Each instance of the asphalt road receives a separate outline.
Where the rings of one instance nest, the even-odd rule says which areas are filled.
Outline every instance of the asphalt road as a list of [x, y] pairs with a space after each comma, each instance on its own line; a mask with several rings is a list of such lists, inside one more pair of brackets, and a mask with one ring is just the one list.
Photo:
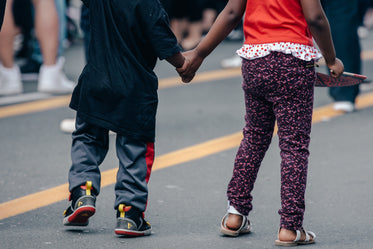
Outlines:
[[[254, 191], [254, 209], [249, 218], [253, 225], [253, 233], [237, 238], [220, 237], [218, 230], [227, 205], [225, 194], [227, 184], [232, 172], [233, 162], [239, 141], [239, 134], [244, 124], [244, 108], [240, 74], [233, 70], [221, 71], [220, 61], [233, 55], [240, 42], [223, 42], [204, 63], [198, 75], [202, 77], [187, 85], [175, 81], [176, 73], [170, 65], [163, 61], [158, 64], [156, 70], [161, 82], [157, 120], [156, 163], [149, 185], [149, 200], [146, 217], [153, 227], [153, 235], [142, 238], [129, 238], [117, 237], [114, 233], [115, 224], [113, 175], [118, 164], [114, 148], [114, 136], [111, 136], [111, 149], [101, 169], [105, 177], [105, 184], [97, 201], [97, 213], [90, 220], [90, 226], [83, 228], [67, 228], [62, 225], [63, 212], [68, 205], [66, 187], [70, 158], [71, 135], [60, 132], [59, 125], [64, 118], [74, 118], [74, 112], [67, 107], [69, 96], [55, 96], [36, 93], [36, 82], [24, 82], [26, 94], [15, 97], [0, 99], [0, 249], [37, 248], [130, 248], [136, 249], [157, 248], [161, 249], [242, 248], [275, 248], [274, 244], [277, 234], [279, 219], [277, 212], [280, 207], [279, 186], [280, 161], [277, 136], [273, 138], [272, 144], [263, 162]], [[325, 88], [318, 88], [315, 97], [315, 119], [311, 136], [310, 158], [306, 202], [305, 227], [317, 233], [317, 243], [311, 248], [346, 249], [359, 248], [372, 249], [373, 219], [373, 181], [372, 145], [373, 137], [373, 86], [364, 85], [358, 111], [344, 115], [332, 111], [330, 99]], [[78, 43], [67, 49], [65, 70], [70, 79], [77, 80], [84, 63], [82, 46]], [[373, 33], [362, 41], [364, 51], [363, 73], [373, 80]]]

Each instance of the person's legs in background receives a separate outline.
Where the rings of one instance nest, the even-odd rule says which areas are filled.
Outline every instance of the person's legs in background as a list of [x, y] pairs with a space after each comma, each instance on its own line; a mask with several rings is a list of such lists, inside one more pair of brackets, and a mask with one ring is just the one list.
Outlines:
[[[21, 68], [22, 77], [26, 80], [34, 80], [39, 79], [38, 86], [38, 90], [42, 92], [59, 93], [68, 93], [72, 91], [75, 84], [68, 80], [63, 70], [64, 58], [62, 57], [64, 49], [63, 45], [66, 37], [66, 17], [65, 13], [66, 9], [66, 2], [63, 0], [54, 0], [55, 7], [52, 16], [46, 18], [54, 18], [56, 13], [58, 17], [58, 33], [57, 50], [55, 47], [51, 50], [43, 51], [43, 46], [41, 41], [42, 37], [38, 36], [38, 40], [34, 40], [33, 51], [31, 57]], [[54, 64], [48, 64], [48, 57], [54, 55]], [[52, 8], [51, 5], [48, 7], [44, 4], [41, 8], [45, 11], [47, 8]], [[35, 12], [35, 18], [37, 18], [39, 14]], [[36, 12], [38, 7], [35, 4], [35, 10]], [[53, 42], [55, 42], [55, 34], [54, 34]]]
[[19, 29], [16, 27], [13, 16], [12, 9], [13, 4], [13, 0], [8, 0], [6, 4], [4, 19], [3, 25], [0, 34], [0, 59], [1, 63], [0, 68], [0, 95], [7, 95], [18, 94], [22, 92], [23, 88], [21, 80], [20, 73], [18, 66], [14, 63], [14, 55], [13, 53], [14, 49], [13, 45], [15, 36], [19, 33]]
[[[32, 54], [24, 64], [20, 66], [23, 81], [24, 80], [37, 80], [38, 78], [40, 68], [43, 63], [43, 58], [39, 44], [38, 40], [34, 36], [32, 47]], [[62, 56], [64, 50], [63, 43], [66, 38], [66, 4], [65, 0], [55, 0], [56, 8], [58, 16], [59, 28], [59, 34], [58, 53], [58, 57]]]
[[71, 93], [74, 87], [74, 83], [68, 80], [62, 70], [64, 62], [64, 58], [58, 58], [59, 32], [58, 14], [56, 8], [55, 2], [53, 1], [33, 0], [35, 11], [35, 32], [38, 39], [43, 57], [43, 64], [40, 69], [38, 84], [38, 91], [49, 93]]
[[[358, 13], [359, 4], [358, 1], [342, 0], [330, 0], [328, 1], [323, 1], [323, 6], [326, 14], [329, 20], [333, 40], [336, 52], [336, 56], [342, 60], [345, 67], [346, 72], [361, 73], [360, 43], [357, 31], [360, 19]], [[355, 100], [359, 93], [359, 85], [354, 86], [329, 88], [329, 93], [335, 102], [334, 105], [334, 109], [346, 112], [351, 112], [355, 110]]]
[[33, 36], [32, 31], [34, 27], [34, 21], [32, 8], [32, 4], [30, 0], [13, 0], [13, 15], [16, 26], [20, 28], [21, 33], [20, 38], [21, 36], [21, 43], [19, 48], [17, 48], [16, 54], [16, 58], [28, 58], [32, 52], [32, 44]]
[[358, 34], [360, 39], [362, 39], [367, 38], [369, 34], [369, 30], [368, 27], [365, 26], [364, 22], [364, 18], [370, 6], [370, 0], [359, 0], [359, 4], [358, 11], [359, 21]]
[[33, 0], [33, 4], [35, 9], [35, 33], [40, 45], [43, 56], [43, 64], [47, 66], [55, 65], [57, 56], [58, 46], [59, 29], [58, 16], [54, 2], [50, 1], [37, 0]]
[[174, 0], [168, 0], [170, 1], [165, 1], [165, 7], [170, 19], [170, 26], [177, 39], [178, 43], [181, 44], [181, 43], [184, 38], [185, 33], [188, 27], [188, 20], [187, 22], [185, 11], [187, 7], [187, 3], [186, 1]]
[[200, 0], [188, 0], [187, 5], [186, 13], [186, 17], [188, 21], [187, 35], [180, 43], [184, 50], [189, 50], [194, 48], [200, 41], [202, 37], [203, 29], [202, 20], [204, 8], [204, 4], [203, 2], [202, 4]]
[[363, 25], [369, 30], [371, 30], [373, 27], [373, 0], [369, 0], [369, 2], [368, 9], [367, 9], [363, 18]]
[[[63, 93], [72, 92], [74, 86], [73, 82], [68, 81], [62, 71], [63, 63], [63, 59], [57, 58], [59, 31], [58, 17], [54, 1], [33, 0], [35, 12], [35, 33], [40, 45], [43, 58], [43, 64], [40, 71], [38, 86], [38, 91], [52, 93]], [[14, 1], [10, 0], [7, 4], [4, 24], [4, 28], [0, 34], [0, 59], [3, 65], [0, 67], [1, 75], [1, 81], [0, 94], [4, 95], [17, 94], [23, 92], [18, 66], [14, 64], [13, 44], [15, 35], [20, 32], [15, 25], [11, 8]]]

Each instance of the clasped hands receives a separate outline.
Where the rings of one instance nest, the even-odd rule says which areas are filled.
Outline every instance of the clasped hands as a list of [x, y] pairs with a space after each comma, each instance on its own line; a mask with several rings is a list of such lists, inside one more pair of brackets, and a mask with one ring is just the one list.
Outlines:
[[184, 83], [188, 83], [191, 82], [195, 75], [197, 70], [198, 70], [202, 63], [204, 59], [203, 57], [199, 56], [198, 52], [196, 49], [192, 49], [194, 50], [187, 51], [181, 54], [185, 57], [185, 58], [183, 66], [181, 68], [177, 68], [176, 70]]

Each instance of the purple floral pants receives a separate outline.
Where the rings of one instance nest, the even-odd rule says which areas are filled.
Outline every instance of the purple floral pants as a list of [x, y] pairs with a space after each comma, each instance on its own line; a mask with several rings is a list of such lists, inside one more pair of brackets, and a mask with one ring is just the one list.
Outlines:
[[305, 192], [306, 186], [310, 136], [312, 119], [314, 84], [316, 79], [313, 61], [307, 62], [286, 54], [273, 51], [269, 56], [252, 60], [243, 60], [242, 69], [243, 79], [243, 88], [245, 95], [246, 114], [245, 118], [246, 124], [243, 130], [243, 137], [235, 159], [233, 175], [228, 187], [227, 194], [230, 204], [244, 215], [248, 215], [252, 208], [252, 197], [251, 192], [254, 186], [260, 165], [270, 144], [274, 130], [275, 121], [277, 121], [280, 152], [281, 158], [281, 208], [279, 212], [281, 217], [280, 226], [287, 229], [294, 230], [301, 228], [305, 209]]

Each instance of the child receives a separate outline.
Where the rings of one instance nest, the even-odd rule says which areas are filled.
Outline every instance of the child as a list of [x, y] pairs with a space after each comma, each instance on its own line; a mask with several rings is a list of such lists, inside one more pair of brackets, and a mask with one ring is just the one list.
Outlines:
[[137, 236], [150, 235], [152, 226], [144, 220], [144, 212], [146, 207], [148, 193], [147, 186], [154, 158], [155, 116], [158, 102], [157, 95], [158, 79], [153, 71], [157, 58], [164, 59], [177, 68], [184, 66], [185, 59], [182, 55], [174, 35], [169, 27], [168, 17], [158, 0], [84, 0], [84, 4], [89, 8], [90, 16], [91, 37], [89, 47], [89, 59], [79, 79], [78, 84], [73, 93], [70, 106], [77, 111], [76, 120], [76, 129], [72, 136], [73, 140], [71, 152], [72, 164], [69, 173], [69, 187], [71, 204], [65, 212], [63, 223], [67, 226], [88, 226], [88, 218], [94, 214], [96, 197], [100, 191], [100, 175], [99, 166], [104, 159], [108, 150], [109, 130], [116, 132], [116, 150], [119, 161], [119, 167], [115, 189], [116, 197], [114, 207], [117, 211], [117, 221], [115, 233], [119, 235]]
[[236, 156], [232, 178], [228, 186], [227, 194], [229, 203], [229, 208], [221, 223], [221, 232], [231, 237], [250, 232], [250, 224], [247, 217], [252, 208], [252, 198], [251, 194], [261, 162], [270, 144], [276, 120], [278, 125], [279, 144], [281, 151], [281, 200], [282, 208], [278, 211], [281, 217], [279, 234], [275, 244], [284, 246], [315, 243], [315, 234], [304, 230], [302, 226], [305, 207], [304, 197], [305, 193], [313, 103], [315, 77], [314, 61], [321, 57], [313, 45], [312, 35], [318, 45], [332, 76], [337, 78], [343, 71], [343, 64], [335, 55], [328, 22], [324, 14], [319, 0], [230, 0], [206, 36], [195, 49], [184, 54], [191, 64], [178, 70], [185, 83], [190, 81], [206, 56], [225, 38], [241, 19], [244, 13], [244, 27], [245, 41], [238, 53], [242, 58], [243, 89], [245, 94], [246, 114], [246, 125], [242, 132], [244, 136]]

